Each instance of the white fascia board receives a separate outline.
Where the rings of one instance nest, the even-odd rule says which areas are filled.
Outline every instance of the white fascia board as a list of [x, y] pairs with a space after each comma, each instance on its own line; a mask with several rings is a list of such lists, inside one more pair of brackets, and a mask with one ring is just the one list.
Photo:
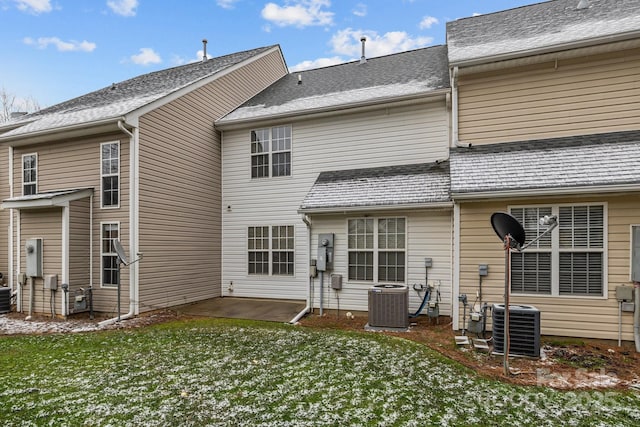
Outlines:
[[[276, 51], [280, 52], [282, 58], [282, 53], [278, 45], [271, 48], [259, 54], [255, 55], [229, 67], [187, 85], [147, 104], [126, 114], [126, 122], [137, 127], [139, 117], [179, 98], [210, 83], [216, 80], [266, 56]], [[282, 76], [286, 75], [287, 70], [284, 67]]]
[[122, 116], [117, 116], [96, 121], [88, 122], [67, 126], [22, 134], [4, 137], [0, 136], [0, 143], [9, 143], [12, 147], [17, 147], [51, 141], [55, 140], [68, 139], [98, 134], [101, 133], [120, 132], [117, 126], [117, 121], [122, 120]]
[[274, 114], [231, 120], [215, 121], [215, 128], [222, 131], [239, 129], [250, 125], [255, 126], [259, 126], [263, 123], [267, 123], [286, 120], [291, 121], [296, 121], [341, 115], [347, 110], [351, 113], [364, 112], [374, 110], [380, 108], [385, 108], [437, 101], [439, 99], [446, 99], [446, 95], [451, 92], [451, 88], [446, 88], [433, 91], [419, 93], [398, 97], [382, 97], [369, 100], [304, 110], [291, 111]]
[[607, 193], [607, 194], [636, 192], [640, 191], [640, 183], [628, 184], [605, 186], [594, 186], [574, 187], [556, 188], [548, 189], [542, 188], [518, 190], [496, 191], [488, 191], [469, 193], [462, 193], [452, 192], [451, 196], [454, 201], [468, 201], [492, 199], [500, 199], [530, 197], [567, 196], [575, 195], [579, 196], [583, 195]]
[[57, 207], [68, 206], [69, 202], [82, 199], [90, 196], [93, 192], [93, 188], [86, 188], [64, 194], [44, 198], [25, 200], [9, 200], [2, 202], [1, 207], [3, 209], [21, 209], [38, 208]]
[[437, 202], [433, 203], [410, 204], [388, 205], [364, 206], [331, 207], [323, 208], [300, 208], [297, 212], [301, 214], [338, 214], [343, 213], [366, 212], [376, 211], [407, 210], [441, 209], [450, 209], [454, 206], [453, 202]]
[[634, 39], [640, 37], [640, 31], [634, 31], [625, 33], [601, 37], [580, 41], [563, 43], [549, 46], [513, 52], [509, 52], [485, 57], [480, 57], [466, 60], [450, 61], [448, 66], [453, 67], [458, 66], [459, 68], [468, 67], [519, 58], [530, 56], [539, 55], [568, 50], [581, 48]]

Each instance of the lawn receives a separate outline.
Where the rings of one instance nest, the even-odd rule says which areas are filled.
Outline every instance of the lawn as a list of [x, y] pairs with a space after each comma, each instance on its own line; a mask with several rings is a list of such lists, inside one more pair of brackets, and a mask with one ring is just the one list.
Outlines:
[[174, 322], [138, 329], [100, 332], [0, 337], [0, 424], [8, 426], [140, 426], [204, 426], [322, 426], [533, 425], [640, 425], [640, 394], [632, 392], [595, 391], [560, 392], [545, 388], [519, 387], [483, 379], [418, 343], [374, 333], [353, 333], [310, 329], [273, 323], [207, 319]]

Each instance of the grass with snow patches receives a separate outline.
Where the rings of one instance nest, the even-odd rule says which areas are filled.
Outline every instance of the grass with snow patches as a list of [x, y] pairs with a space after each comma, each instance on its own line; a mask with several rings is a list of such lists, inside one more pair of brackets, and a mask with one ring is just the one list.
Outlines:
[[311, 330], [288, 325], [231, 320], [208, 319], [177, 322], [134, 330], [34, 336], [0, 337], [0, 424], [7, 426], [205, 426], [323, 426], [532, 425], [640, 425], [640, 398], [639, 394], [601, 391], [560, 392], [545, 388], [519, 387], [486, 380], [417, 343], [384, 335]]

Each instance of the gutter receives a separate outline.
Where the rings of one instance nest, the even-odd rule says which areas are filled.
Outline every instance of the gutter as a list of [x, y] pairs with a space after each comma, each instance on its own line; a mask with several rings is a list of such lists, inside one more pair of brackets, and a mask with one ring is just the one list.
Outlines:
[[640, 191], [640, 183], [623, 184], [607, 186], [573, 187], [553, 188], [549, 189], [545, 188], [540, 188], [517, 190], [506, 190], [482, 191], [471, 193], [459, 192], [461, 193], [452, 192], [451, 196], [454, 201], [468, 201], [490, 199], [534, 197], [539, 197], [542, 193], [545, 197], [550, 196], [583, 195], [587, 194], [592, 195], [602, 193], [624, 193]]
[[[130, 254], [137, 254], [138, 235], [135, 221], [137, 221], [137, 190], [138, 178], [137, 157], [138, 153], [137, 140], [137, 128], [133, 133], [124, 126], [124, 119], [120, 118], [117, 123], [118, 128], [124, 133], [129, 136], [129, 155], [130, 159], [129, 182], [129, 246]], [[121, 316], [119, 312], [117, 317], [98, 322], [101, 327], [134, 317], [138, 312], [139, 308], [137, 302], [139, 293], [137, 280], [138, 276], [138, 272], [137, 263], [130, 263], [129, 268], [129, 312]]]
[[82, 123], [56, 128], [18, 134], [5, 136], [0, 136], [0, 143], [18, 141], [22, 140], [22, 143], [12, 144], [16, 147], [23, 145], [28, 145], [48, 141], [52, 139], [58, 139], [82, 136], [90, 132], [95, 133], [95, 127], [105, 127], [105, 132], [110, 131], [115, 131], [118, 129], [117, 125], [122, 117], [114, 117], [85, 123]]
[[312, 278], [309, 271], [309, 268], [311, 256], [311, 223], [309, 217], [306, 215], [302, 215], [302, 221], [306, 224], [307, 232], [307, 237], [309, 246], [308, 249], [308, 255], [309, 261], [307, 264], [307, 276], [309, 283], [307, 290], [307, 302], [306, 307], [295, 316], [289, 323], [291, 324], [295, 324], [304, 316], [311, 311], [312, 307], [311, 303], [312, 293]]
[[450, 201], [444, 202], [427, 203], [413, 204], [383, 205], [354, 206], [317, 208], [299, 208], [297, 212], [303, 214], [334, 214], [355, 212], [378, 211], [403, 210], [430, 209], [449, 209], [453, 207], [454, 203]]

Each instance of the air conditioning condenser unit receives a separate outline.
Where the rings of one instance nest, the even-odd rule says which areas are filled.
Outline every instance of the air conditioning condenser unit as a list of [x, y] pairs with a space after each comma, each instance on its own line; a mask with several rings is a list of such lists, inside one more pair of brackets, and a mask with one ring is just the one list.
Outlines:
[[408, 328], [409, 324], [408, 306], [409, 298], [409, 294], [408, 287], [400, 285], [375, 285], [369, 289], [368, 296], [368, 326], [378, 328]]

